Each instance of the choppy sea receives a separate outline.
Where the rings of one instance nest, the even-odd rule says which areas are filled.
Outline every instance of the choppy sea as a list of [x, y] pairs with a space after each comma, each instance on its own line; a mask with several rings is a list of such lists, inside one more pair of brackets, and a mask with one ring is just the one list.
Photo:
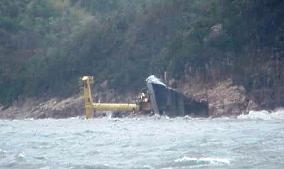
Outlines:
[[172, 118], [153, 116], [154, 117], [127, 118], [115, 119], [109, 117], [87, 120], [80, 117], [65, 119], [49, 119], [35, 120], [31, 119], [21, 120], [0, 120], [0, 169], [62, 169], [125, 169], [129, 168], [140, 169], [185, 169], [192, 168], [205, 169], [209, 168], [232, 169], [280, 169], [284, 168], [284, 110], [279, 109], [274, 112], [270, 113], [266, 111], [251, 112], [246, 115], [241, 115], [236, 118], [209, 118], [199, 119], [187, 117]]

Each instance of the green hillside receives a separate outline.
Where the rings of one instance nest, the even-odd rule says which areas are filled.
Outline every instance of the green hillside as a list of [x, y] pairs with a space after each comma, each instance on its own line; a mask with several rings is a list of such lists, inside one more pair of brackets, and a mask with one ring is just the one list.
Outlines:
[[261, 0], [239, 1], [213, 0], [94, 0], [0, 0], [0, 103], [8, 104], [15, 100], [33, 96], [58, 96], [63, 97], [78, 93], [78, 85], [79, 77], [83, 75], [95, 75], [98, 83], [108, 79], [110, 88], [120, 91], [135, 91], [143, 87], [145, 78], [151, 74], [161, 75], [164, 71], [168, 72], [171, 78], [183, 79], [187, 76], [200, 78], [203, 82], [220, 81], [231, 77], [235, 84], [242, 84], [250, 94], [263, 88], [271, 91], [268, 97], [272, 97], [276, 106], [283, 105], [281, 98], [284, 94], [284, 9], [284, 1], [278, 0]]

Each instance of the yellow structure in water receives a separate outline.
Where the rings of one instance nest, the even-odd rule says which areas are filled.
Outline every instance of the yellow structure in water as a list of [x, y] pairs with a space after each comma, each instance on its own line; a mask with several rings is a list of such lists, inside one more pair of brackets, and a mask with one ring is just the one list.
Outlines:
[[140, 105], [138, 104], [120, 103], [93, 103], [91, 87], [91, 85], [94, 81], [94, 80], [93, 76], [83, 76], [81, 80], [82, 80], [83, 84], [83, 95], [85, 103], [85, 111], [86, 119], [93, 118], [95, 110], [96, 111], [139, 111], [140, 107]]

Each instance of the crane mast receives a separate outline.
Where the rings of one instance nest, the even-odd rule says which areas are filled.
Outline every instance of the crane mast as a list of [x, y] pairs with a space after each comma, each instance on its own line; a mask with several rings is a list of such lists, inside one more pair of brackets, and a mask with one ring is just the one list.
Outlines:
[[86, 119], [89, 119], [93, 117], [95, 111], [131, 111], [135, 112], [140, 110], [141, 107], [139, 106], [142, 104], [136, 103], [94, 103], [93, 101], [91, 88], [91, 84], [95, 83], [94, 82], [94, 80], [93, 76], [83, 76], [81, 80], [82, 80], [83, 84], [83, 95], [85, 103], [85, 111]]

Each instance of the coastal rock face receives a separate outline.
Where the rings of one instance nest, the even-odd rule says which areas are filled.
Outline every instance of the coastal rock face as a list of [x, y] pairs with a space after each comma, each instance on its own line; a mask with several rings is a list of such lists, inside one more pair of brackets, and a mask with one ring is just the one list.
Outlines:
[[192, 95], [195, 99], [203, 101], [207, 101], [209, 104], [209, 116], [213, 117], [228, 116], [236, 116], [241, 114], [246, 113], [250, 110], [259, 110], [259, 106], [253, 99], [253, 97], [249, 97], [244, 87], [238, 85], [234, 85], [231, 79], [229, 79], [213, 84], [208, 84], [204, 82], [199, 82], [187, 83], [183, 82], [180, 86], [180, 90], [184, 92], [184, 94], [188, 95]]
[[278, 107], [283, 107], [284, 93], [284, 85], [283, 87], [267, 88], [265, 88], [255, 89], [250, 92], [250, 97], [254, 99], [257, 104], [262, 108], [260, 109], [265, 109], [272, 110]]
[[4, 109], [0, 107], [0, 118], [5, 119], [16, 119], [33, 118], [37, 119], [44, 118], [62, 118], [80, 116], [84, 114], [84, 107], [83, 100], [82, 98], [78, 96], [68, 98], [64, 99], [53, 98], [45, 101], [42, 101], [34, 99], [29, 99], [25, 101], [22, 103], [16, 103], [8, 108]]
[[235, 116], [246, 112], [248, 109], [252, 109], [257, 107], [256, 106], [252, 101], [250, 101], [246, 94], [244, 87], [240, 86], [233, 85], [231, 80], [227, 80], [219, 83], [218, 84], [207, 91], [209, 106], [209, 112], [210, 116]]

